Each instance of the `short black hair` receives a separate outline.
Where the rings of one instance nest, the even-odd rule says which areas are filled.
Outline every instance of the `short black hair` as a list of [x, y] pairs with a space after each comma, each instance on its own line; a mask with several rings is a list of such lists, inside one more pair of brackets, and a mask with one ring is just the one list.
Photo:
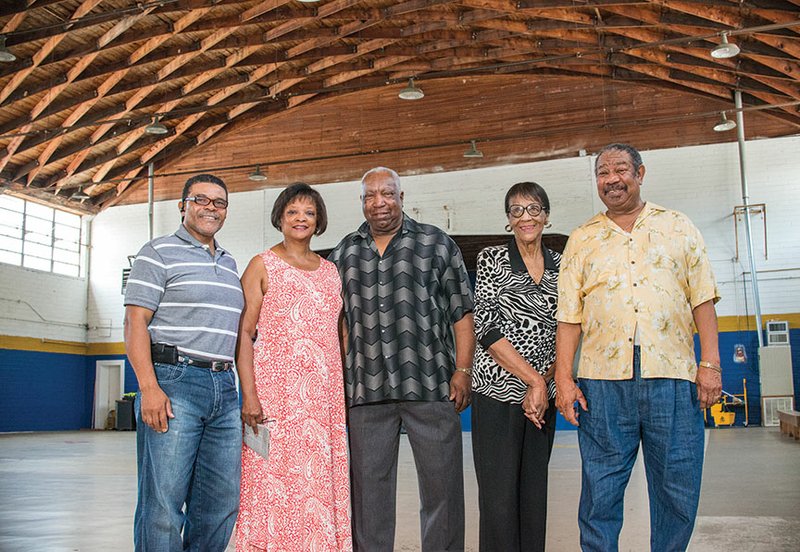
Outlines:
[[181, 196], [181, 201], [184, 201], [186, 197], [188, 197], [191, 186], [197, 183], [210, 183], [221, 187], [225, 191], [226, 199], [228, 195], [228, 190], [226, 185], [222, 179], [210, 174], [199, 174], [189, 178], [184, 185]]
[[600, 156], [607, 151], [616, 151], [625, 152], [629, 154], [633, 167], [634, 174], [638, 172], [639, 167], [643, 165], [642, 157], [639, 151], [631, 145], [622, 143], [613, 143], [603, 147], [597, 154], [595, 161], [595, 174], [597, 170]]
[[546, 192], [542, 186], [537, 183], [525, 181], [514, 184], [507, 192], [505, 198], [505, 213], [509, 213], [511, 197], [520, 196], [525, 196], [533, 198], [540, 202], [545, 213], [549, 215], [550, 211], [550, 203]]
[[281, 219], [286, 208], [291, 202], [298, 198], [305, 198], [310, 200], [314, 203], [316, 210], [316, 226], [314, 234], [319, 235], [323, 234], [327, 227], [327, 214], [324, 202], [320, 194], [306, 183], [300, 182], [291, 184], [280, 193], [275, 202], [271, 214], [271, 223], [277, 230], [281, 231]]

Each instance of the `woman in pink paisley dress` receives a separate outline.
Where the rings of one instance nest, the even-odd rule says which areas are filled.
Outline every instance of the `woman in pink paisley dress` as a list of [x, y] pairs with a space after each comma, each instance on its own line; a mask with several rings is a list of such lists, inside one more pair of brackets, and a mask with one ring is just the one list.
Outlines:
[[241, 279], [246, 301], [240, 328], [237, 363], [241, 385], [243, 422], [253, 427], [265, 422], [270, 432], [270, 448], [267, 460], [243, 444], [240, 512], [237, 521], [236, 552], [275, 551], [352, 551], [343, 375], [337, 329], [342, 305], [340, 277], [334, 265], [310, 250], [311, 238], [324, 232], [328, 221], [321, 195], [306, 184], [292, 184], [277, 197], [270, 222], [283, 233], [283, 241], [251, 260]]

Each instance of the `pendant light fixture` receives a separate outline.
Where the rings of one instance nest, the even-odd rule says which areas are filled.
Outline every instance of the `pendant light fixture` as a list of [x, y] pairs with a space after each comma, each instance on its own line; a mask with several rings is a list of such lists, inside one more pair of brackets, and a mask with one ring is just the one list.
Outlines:
[[713, 130], [717, 132], [722, 132], [734, 129], [737, 126], [734, 120], [727, 119], [725, 112], [723, 111], [721, 115], [720, 121], [715, 125], [714, 124]]
[[77, 191], [70, 196], [70, 199], [83, 201], [91, 198], [92, 197], [83, 191], [83, 186], [80, 186]]
[[740, 52], [740, 48], [735, 44], [728, 41], [728, 32], [721, 32], [721, 43], [713, 47], [710, 52], [711, 56], [716, 59], [728, 59], [737, 56]]
[[9, 63], [14, 61], [18, 58], [6, 47], [6, 35], [0, 35], [0, 62], [4, 62]]
[[267, 180], [267, 176], [260, 171], [260, 165], [257, 165], [255, 171], [249, 174], [248, 179], [255, 182], [261, 182]]
[[424, 92], [414, 84], [414, 79], [409, 77], [408, 85], [399, 92], [398, 97], [405, 100], [418, 100], [424, 98]]
[[163, 135], [169, 132], [168, 128], [160, 122], [160, 118], [156, 115], [153, 119], [153, 122], [145, 127], [145, 133], [153, 135]]
[[465, 151], [463, 155], [464, 158], [483, 158], [483, 153], [479, 150], [477, 148], [476, 144], [476, 140], [470, 140], [470, 148]]

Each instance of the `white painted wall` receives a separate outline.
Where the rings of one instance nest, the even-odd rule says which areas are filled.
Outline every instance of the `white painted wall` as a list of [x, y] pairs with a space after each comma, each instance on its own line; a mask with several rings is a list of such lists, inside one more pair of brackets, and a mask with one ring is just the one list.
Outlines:
[[0, 335], [80, 342], [85, 342], [87, 338], [86, 325], [86, 278], [73, 278], [4, 264], [0, 264]]
[[[506, 223], [502, 204], [505, 191], [515, 182], [534, 179], [546, 188], [551, 200], [551, 232], [568, 233], [603, 207], [597, 197], [592, 174], [593, 157], [583, 157], [512, 166], [404, 177], [405, 211], [420, 221], [437, 225], [454, 234], [501, 234]], [[733, 207], [742, 203], [736, 143], [652, 151], [643, 153], [646, 170], [643, 198], [689, 214], [704, 234], [723, 298], [717, 307], [720, 315], [753, 314], [753, 301], [742, 275], [749, 270], [743, 228], [740, 224], [740, 259], [734, 263], [735, 249]], [[52, 320], [89, 322], [88, 340], [95, 342], [118, 342], [122, 340], [121, 270], [147, 239], [147, 205], [113, 207], [97, 216], [92, 223], [92, 243], [88, 282], [0, 266], [0, 296], [30, 302]], [[751, 203], [767, 203], [768, 260], [764, 258], [762, 220], [754, 216], [754, 231], [763, 313], [800, 312], [800, 236], [795, 218], [800, 211], [800, 137], [748, 142], [747, 151]], [[236, 257], [241, 272], [251, 257], [280, 240], [280, 234], [269, 223], [269, 213], [280, 190], [270, 189], [231, 195], [228, 219], [217, 239]], [[319, 186], [329, 212], [329, 230], [312, 244], [316, 248], [330, 248], [362, 222], [358, 181]], [[26, 305], [3, 300], [0, 310], [3, 314], [11, 304], [15, 316], [0, 317], [0, 334], [15, 335], [78, 337], [73, 328], [32, 323], [26, 325], [15, 322]], [[154, 235], [173, 232], [180, 223], [176, 200], [154, 205]], [[80, 313], [88, 307], [88, 315]]]

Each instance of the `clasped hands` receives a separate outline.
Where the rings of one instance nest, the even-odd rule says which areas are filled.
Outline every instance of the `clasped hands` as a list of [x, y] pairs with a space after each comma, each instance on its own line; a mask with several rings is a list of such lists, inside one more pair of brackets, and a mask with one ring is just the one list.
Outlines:
[[547, 394], [547, 385], [543, 378], [532, 384], [527, 386], [526, 393], [522, 403], [522, 408], [526, 416], [538, 429], [542, 428], [545, 422], [545, 414], [549, 405]]

